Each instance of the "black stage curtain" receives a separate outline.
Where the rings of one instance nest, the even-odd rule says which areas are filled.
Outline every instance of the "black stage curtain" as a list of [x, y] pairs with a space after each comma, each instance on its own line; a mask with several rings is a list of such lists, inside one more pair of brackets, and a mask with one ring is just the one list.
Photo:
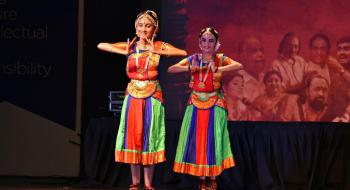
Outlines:
[[[262, 122], [229, 122], [228, 127], [230, 135], [232, 150], [235, 156], [236, 166], [223, 172], [218, 178], [219, 189], [252, 190], [264, 189], [269, 190], [315, 190], [332, 189], [337, 190], [350, 189], [350, 124], [330, 123], [284, 123]], [[114, 163], [114, 153], [115, 139], [119, 122], [117, 118], [109, 117], [94, 118], [89, 121], [83, 140], [83, 153], [85, 180], [91, 183], [109, 186], [127, 187], [131, 182], [130, 170], [128, 164]], [[166, 162], [156, 166], [154, 178], [154, 185], [161, 189], [196, 189], [198, 180], [193, 176], [174, 173], [172, 169], [181, 125], [181, 121], [166, 120]]]

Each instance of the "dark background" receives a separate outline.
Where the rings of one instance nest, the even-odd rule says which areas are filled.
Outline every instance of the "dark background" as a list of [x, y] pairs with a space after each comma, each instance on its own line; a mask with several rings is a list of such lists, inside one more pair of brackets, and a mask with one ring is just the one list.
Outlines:
[[[114, 146], [119, 117], [108, 111], [108, 94], [110, 90], [125, 90], [128, 80], [125, 73], [126, 57], [106, 52], [99, 51], [96, 46], [100, 42], [113, 42], [124, 41], [128, 38], [132, 38], [135, 34], [134, 23], [137, 13], [147, 9], [151, 9], [157, 12], [160, 18], [161, 30], [158, 39], [168, 42], [180, 48], [186, 48], [184, 41], [179, 40], [185, 38], [188, 34], [183, 23], [189, 19], [185, 13], [176, 18], [172, 13], [183, 10], [182, 0], [171, 1], [151, 0], [141, 1], [133, 0], [127, 1], [105, 0], [101, 1], [93, 0], [86, 0], [84, 10], [83, 81], [81, 141], [80, 149], [81, 153], [80, 175], [74, 182], [81, 186], [118, 186], [127, 187], [130, 183], [130, 173], [128, 165], [114, 162]], [[229, 130], [232, 148], [237, 166], [225, 171], [219, 178], [219, 189], [293, 189], [297, 190], [306, 189], [349, 189], [350, 173], [349, 155], [350, 145], [349, 141], [350, 137], [349, 125], [344, 123], [292, 123], [256, 122], [229, 122]], [[166, 114], [166, 152], [167, 162], [157, 165], [154, 182], [158, 189], [183, 188], [194, 189], [197, 184], [196, 177], [171, 172], [180, 128], [184, 102], [170, 100], [167, 93], [180, 92], [182, 98], [186, 101], [188, 92], [187, 83], [188, 75], [179, 75], [175, 76], [161, 74], [178, 59], [166, 58], [160, 67], [160, 81], [164, 91]], [[65, 35], [61, 35], [54, 39], [60, 42], [67, 42]], [[56, 7], [63, 12], [54, 14], [59, 18], [64, 14], [64, 7]], [[52, 60], [58, 59], [63, 54], [53, 55], [48, 54]], [[170, 17], [161, 18], [165, 10]], [[52, 89], [41, 86], [40, 90], [49, 91]], [[170, 25], [177, 26], [176, 31], [166, 26]], [[167, 8], [163, 8], [163, 2], [168, 4]], [[66, 46], [68, 51], [75, 46]], [[58, 176], [46, 176], [53, 179]], [[252, 4], [259, 1], [248, 1]], [[59, 86], [66, 83], [62, 80]], [[38, 105], [45, 105], [41, 101]], [[5, 84], [3, 89], [8, 88]], [[71, 116], [75, 115], [72, 110]]]
[[[127, 187], [131, 181], [129, 167], [125, 164], [114, 163], [114, 145], [119, 119], [117, 114], [114, 118], [108, 110], [108, 90], [124, 90], [128, 81], [125, 72], [126, 57], [97, 51], [96, 44], [103, 41], [110, 42], [124, 41], [128, 38], [132, 38], [135, 32], [134, 27], [135, 16], [142, 10], [151, 9], [157, 12], [160, 17], [160, 12], [170, 16], [161, 18], [161, 30], [158, 39], [168, 42], [180, 48], [186, 48], [185, 38], [188, 34], [185, 23], [190, 19], [186, 14], [180, 14], [184, 9], [184, 1], [164, 1], [166, 6], [159, 1], [145, 1], [141, 4], [131, 1], [122, 6], [117, 2], [95, 2], [91, 0], [86, 4], [84, 70], [84, 105], [83, 109], [84, 117], [84, 143], [82, 147], [82, 176], [86, 183], [99, 184], [110, 186], [122, 186]], [[231, 147], [235, 156], [237, 166], [224, 172], [219, 178], [219, 189], [242, 189], [246, 190], [265, 189], [349, 189], [349, 175], [350, 168], [349, 161], [349, 135], [348, 124], [340, 123], [308, 123], [248, 122], [229, 122], [229, 129], [231, 140]], [[187, 83], [189, 79], [187, 74], [174, 76], [164, 74], [168, 66], [177, 61], [177, 59], [168, 58], [161, 61], [160, 68], [160, 80], [164, 93], [166, 113], [166, 153], [167, 161], [156, 166], [154, 184], [161, 189], [169, 189], [173, 188], [182, 189], [195, 189], [197, 181], [195, 177], [172, 172], [172, 164], [174, 160], [176, 146], [181, 124], [181, 119], [184, 109], [184, 105], [188, 92]], [[176, 100], [169, 98], [169, 94], [181, 95]], [[123, 9], [128, 11], [121, 12], [117, 10]]]

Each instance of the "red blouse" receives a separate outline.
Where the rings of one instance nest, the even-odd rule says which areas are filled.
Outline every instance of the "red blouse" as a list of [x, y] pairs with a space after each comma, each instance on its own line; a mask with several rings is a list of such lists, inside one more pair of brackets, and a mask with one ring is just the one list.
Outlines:
[[[139, 54], [138, 52], [137, 54], [136, 47], [135, 45], [134, 51], [128, 56], [126, 69], [127, 75], [130, 79], [143, 80], [157, 80], [158, 74], [158, 68], [160, 57], [160, 55], [151, 52], [147, 50], [139, 50]], [[168, 48], [173, 47], [169, 44], [164, 42], [159, 41], [155, 41], [157, 42], [154, 42], [154, 48], [156, 49], [160, 49], [165, 50]], [[125, 48], [127, 44], [124, 42], [114, 43], [113, 45], [118, 47], [121, 48]]]
[[[209, 71], [207, 65], [203, 66], [201, 71], [197, 71], [192, 73], [190, 84], [189, 83], [190, 88], [196, 91], [201, 92], [211, 92], [219, 90], [221, 87], [221, 72], [213, 72], [209, 67]], [[216, 54], [215, 57], [214, 62], [216, 67], [219, 67], [231, 64], [233, 63], [233, 60], [228, 57], [227, 57], [222, 54]], [[200, 58], [199, 54], [195, 54], [183, 60], [181, 65], [192, 65], [196, 62], [200, 63]], [[205, 78], [206, 74], [207, 76], [205, 80]]]

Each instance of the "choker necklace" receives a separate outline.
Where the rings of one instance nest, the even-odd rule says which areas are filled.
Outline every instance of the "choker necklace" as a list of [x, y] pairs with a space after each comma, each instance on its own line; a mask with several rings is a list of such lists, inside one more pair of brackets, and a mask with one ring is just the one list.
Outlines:
[[136, 68], [138, 75], [137, 73], [137, 78], [141, 79], [143, 78], [143, 74], [146, 70], [146, 72], [148, 71], [149, 61], [150, 57], [152, 56], [152, 52], [149, 52], [149, 55], [146, 60], [145, 68], [143, 69], [139, 68], [139, 49], [137, 45], [136, 48]]
[[148, 50], [148, 46], [144, 44], [143, 44], [138, 41], [137, 43], [137, 47], [138, 46], [143, 50]]

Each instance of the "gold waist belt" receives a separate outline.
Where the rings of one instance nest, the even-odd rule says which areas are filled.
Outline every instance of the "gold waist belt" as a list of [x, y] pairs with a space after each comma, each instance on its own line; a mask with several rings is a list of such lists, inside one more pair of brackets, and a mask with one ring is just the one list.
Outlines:
[[215, 105], [218, 99], [218, 95], [216, 91], [209, 93], [194, 91], [193, 91], [191, 95], [191, 101], [194, 106], [201, 109], [208, 109]]
[[152, 96], [155, 92], [157, 88], [158, 81], [156, 80], [144, 80], [144, 81], [132, 79], [128, 84], [127, 89], [128, 93], [132, 96], [136, 98], [146, 98]]

